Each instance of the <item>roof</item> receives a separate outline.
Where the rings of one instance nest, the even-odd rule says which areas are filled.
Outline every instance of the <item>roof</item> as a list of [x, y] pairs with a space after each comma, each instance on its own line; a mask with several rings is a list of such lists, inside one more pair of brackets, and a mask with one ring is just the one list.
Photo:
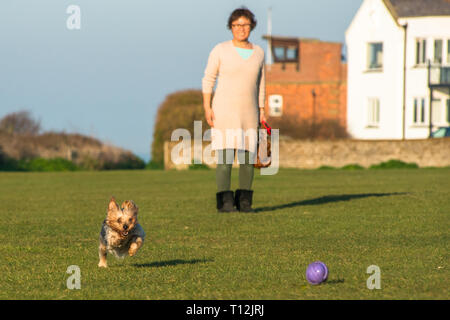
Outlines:
[[292, 37], [286, 36], [267, 35], [263, 35], [262, 38], [267, 40], [272, 39], [272, 40], [291, 41], [295, 42], [302, 41], [321, 41], [317, 39], [307, 38]]
[[263, 35], [262, 38], [266, 40], [270, 40], [280, 42], [289, 42], [296, 43], [300, 41], [301, 42], [312, 42], [331, 43], [338, 43], [340, 42], [330, 41], [323, 41], [319, 39], [314, 38], [310, 38], [292, 37], [286, 36], [268, 35]]
[[433, 16], [450, 16], [450, 0], [383, 0], [386, 6], [392, 14], [394, 18], [416, 17]]

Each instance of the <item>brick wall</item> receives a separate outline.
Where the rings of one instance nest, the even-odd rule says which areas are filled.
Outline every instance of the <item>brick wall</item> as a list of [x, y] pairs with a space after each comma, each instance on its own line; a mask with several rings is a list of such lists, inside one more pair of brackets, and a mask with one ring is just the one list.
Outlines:
[[[297, 71], [297, 63], [275, 63], [266, 68], [266, 89], [267, 97], [276, 93], [283, 97], [283, 113], [295, 117], [299, 120], [314, 120], [318, 122], [322, 119], [337, 119], [342, 126], [346, 126], [347, 65], [341, 61], [342, 43], [323, 42], [316, 40], [305, 40], [299, 39], [299, 62]], [[269, 115], [268, 105], [266, 101], [266, 114]], [[313, 89], [316, 94], [314, 98], [312, 93]]]
[[297, 71], [297, 63], [284, 63], [285, 69], [283, 69], [283, 63], [273, 63], [267, 71], [266, 78], [267, 82], [281, 82], [285, 83], [294, 82], [307, 82], [330, 81], [340, 81], [344, 80], [341, 60], [342, 48], [342, 43], [323, 42], [316, 40], [305, 40], [299, 39], [299, 70]]
[[[267, 96], [275, 94], [283, 96], [283, 114], [289, 115], [300, 120], [314, 120], [318, 122], [322, 119], [336, 119], [344, 127], [346, 127], [346, 84], [334, 83], [293, 83], [289, 84], [267, 84], [266, 89]], [[269, 115], [268, 106], [266, 104], [266, 114]], [[317, 94], [313, 97], [312, 90]]]

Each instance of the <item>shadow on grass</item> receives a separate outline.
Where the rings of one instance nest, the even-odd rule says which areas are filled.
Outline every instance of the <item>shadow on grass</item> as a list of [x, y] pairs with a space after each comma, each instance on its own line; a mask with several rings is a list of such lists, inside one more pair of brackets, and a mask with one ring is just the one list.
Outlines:
[[147, 268], [156, 267], [154, 268], [161, 267], [172, 266], [188, 264], [192, 264], [203, 263], [212, 262], [215, 260], [209, 259], [194, 259], [188, 260], [174, 259], [176, 260], [161, 261], [148, 263], [138, 264], [134, 264], [133, 266], [140, 268]]
[[328, 280], [323, 283], [324, 284], [331, 284], [329, 285], [344, 283], [345, 281], [345, 279], [336, 279], [334, 280]]
[[280, 205], [264, 207], [256, 208], [254, 209], [255, 213], [259, 212], [272, 211], [280, 209], [290, 208], [299, 206], [310, 205], [318, 205], [342, 201], [349, 201], [355, 199], [370, 197], [378, 197], [409, 194], [405, 192], [396, 192], [394, 193], [375, 193], [355, 194], [333, 195], [329, 195], [307, 200], [298, 201]]

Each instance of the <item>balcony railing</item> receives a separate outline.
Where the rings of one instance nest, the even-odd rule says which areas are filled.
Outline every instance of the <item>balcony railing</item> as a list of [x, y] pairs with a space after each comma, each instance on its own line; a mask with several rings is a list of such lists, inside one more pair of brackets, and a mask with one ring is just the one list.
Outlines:
[[446, 86], [444, 87], [450, 86], [450, 67], [436, 66], [432, 66], [429, 62], [428, 66], [429, 84], [431, 86]]

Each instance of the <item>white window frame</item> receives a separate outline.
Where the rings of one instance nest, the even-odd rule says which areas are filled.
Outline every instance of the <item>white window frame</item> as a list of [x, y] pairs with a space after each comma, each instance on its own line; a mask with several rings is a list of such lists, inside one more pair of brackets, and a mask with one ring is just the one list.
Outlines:
[[[383, 69], [383, 64], [384, 46], [383, 42], [369, 42], [366, 47], [367, 49], [367, 55], [366, 66], [367, 70], [374, 71], [382, 71]], [[373, 60], [372, 55], [373, 49], [372, 51], [372, 46], [374, 46], [375, 45], [381, 45], [381, 51], [378, 52], [379, 53], [381, 52], [381, 57], [378, 65], [373, 66], [372, 63]], [[378, 56], [377, 59], [375, 60], [378, 60]]]
[[450, 125], [450, 98], [447, 98], [443, 100], [447, 103], [445, 103], [445, 109], [446, 115], [445, 119], [447, 123], [447, 125]]
[[450, 65], [450, 39], [446, 39], [445, 38], [443, 46], [445, 48], [443, 49], [445, 54], [446, 59], [443, 58], [443, 60], [446, 65]]
[[[447, 116], [446, 111], [447, 113], [446, 100], [447, 99], [435, 98], [434, 98], [432, 102], [432, 122], [434, 126], [445, 126], [448, 124], [446, 120]], [[436, 103], [440, 103], [437, 106]]]
[[283, 113], [283, 95], [273, 94], [268, 97], [269, 115], [271, 117], [281, 117]]
[[[427, 42], [428, 42], [426, 38], [416, 38], [414, 50], [415, 50], [415, 64], [421, 66], [421, 65], [425, 65], [427, 62]], [[419, 51], [418, 53], [417, 46], [419, 43]]]
[[[441, 39], [434, 39], [433, 44], [433, 63], [436, 64], [442, 65], [444, 62], [445, 55], [444, 54], [444, 43], [445, 39], [439, 38]], [[436, 52], [437, 54], [436, 48], [436, 44], [438, 40], [439, 42], [440, 40], [441, 44], [440, 61], [436, 61]]]
[[412, 116], [412, 124], [415, 125], [426, 125], [427, 123], [427, 107], [426, 102], [427, 104], [427, 99], [424, 97], [417, 97], [413, 99]]
[[366, 117], [367, 121], [367, 127], [379, 127], [380, 123], [380, 99], [377, 97], [369, 97], [367, 100], [367, 107], [366, 109], [367, 113]]

